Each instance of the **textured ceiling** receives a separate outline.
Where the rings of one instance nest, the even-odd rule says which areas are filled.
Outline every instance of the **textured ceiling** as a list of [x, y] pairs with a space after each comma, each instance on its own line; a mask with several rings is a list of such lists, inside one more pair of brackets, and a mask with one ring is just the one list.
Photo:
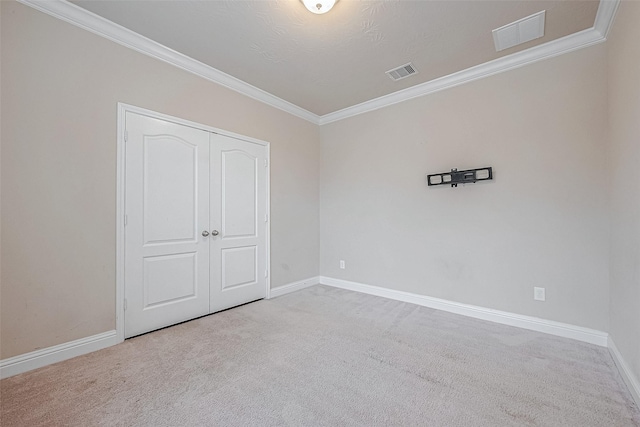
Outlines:
[[[315, 15], [307, 11], [299, 0], [217, 1], [195, 1], [189, 0], [159, 1], [149, 0], [123, 1], [81, 0], [73, 3], [175, 50], [200, 61], [320, 116], [422, 83], [592, 27], [599, 4], [597, 0], [443, 1], [368, 1], [340, 0], [330, 12], [324, 15]], [[499, 52], [495, 51], [491, 30], [542, 10], [546, 10], [545, 37]], [[420, 73], [399, 81], [393, 82], [384, 72], [411, 61]]]

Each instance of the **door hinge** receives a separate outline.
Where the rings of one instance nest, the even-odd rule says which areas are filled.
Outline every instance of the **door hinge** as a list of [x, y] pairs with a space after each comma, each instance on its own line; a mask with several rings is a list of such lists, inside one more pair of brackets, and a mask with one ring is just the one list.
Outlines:
[[265, 270], [265, 278], [269, 277], [268, 276], [268, 270]]
[[266, 158], [264, 161], [264, 166], [267, 167], [268, 165], [268, 161]]
[[124, 226], [127, 226], [128, 222], [128, 215], [125, 214], [124, 219]]
[[127, 300], [125, 297], [124, 302], [123, 308], [125, 312], [127, 309]]
[[265, 222], [268, 222], [268, 214], [265, 214]]
[[124, 141], [127, 142], [128, 140], [128, 132], [126, 129], [124, 132]]

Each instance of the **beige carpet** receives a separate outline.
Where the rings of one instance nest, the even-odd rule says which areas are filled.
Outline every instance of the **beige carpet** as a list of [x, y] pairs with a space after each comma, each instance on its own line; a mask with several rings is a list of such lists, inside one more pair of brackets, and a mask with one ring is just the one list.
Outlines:
[[126, 341], [120, 345], [1, 381], [2, 426], [317, 426], [578, 426], [640, 426], [640, 415], [605, 349], [580, 342], [471, 319], [418, 306], [321, 286], [317, 286], [269, 301], [261, 301]]

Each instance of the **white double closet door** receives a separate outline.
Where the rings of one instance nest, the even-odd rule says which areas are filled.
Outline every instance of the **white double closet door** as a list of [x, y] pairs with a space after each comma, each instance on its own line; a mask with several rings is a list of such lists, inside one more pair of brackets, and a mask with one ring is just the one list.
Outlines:
[[266, 146], [127, 111], [125, 122], [125, 336], [129, 337], [266, 297], [267, 255], [267, 153]]

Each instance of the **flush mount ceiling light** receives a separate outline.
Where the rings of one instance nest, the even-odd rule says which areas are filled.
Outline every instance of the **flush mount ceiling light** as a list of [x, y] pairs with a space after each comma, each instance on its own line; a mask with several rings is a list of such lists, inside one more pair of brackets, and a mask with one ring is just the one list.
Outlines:
[[309, 11], [315, 14], [323, 14], [331, 10], [337, 1], [338, 0], [300, 0], [305, 6]]

